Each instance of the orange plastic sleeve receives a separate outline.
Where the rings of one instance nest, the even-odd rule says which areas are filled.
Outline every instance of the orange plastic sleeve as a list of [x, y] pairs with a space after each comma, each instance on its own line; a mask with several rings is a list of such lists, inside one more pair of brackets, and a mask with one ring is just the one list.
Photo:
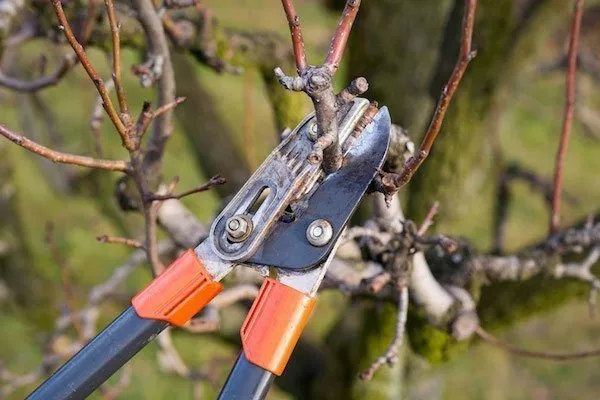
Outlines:
[[272, 279], [265, 279], [258, 295], [251, 308], [241, 329], [241, 337], [245, 356], [250, 362], [277, 375], [281, 375], [316, 303], [316, 299]]
[[222, 289], [222, 285], [218, 282], [214, 281], [205, 269], [193, 250], [188, 250], [171, 264], [166, 270], [157, 277], [132, 299], [133, 306], [140, 317], [165, 321], [178, 326], [184, 325], [188, 321], [213, 299]]

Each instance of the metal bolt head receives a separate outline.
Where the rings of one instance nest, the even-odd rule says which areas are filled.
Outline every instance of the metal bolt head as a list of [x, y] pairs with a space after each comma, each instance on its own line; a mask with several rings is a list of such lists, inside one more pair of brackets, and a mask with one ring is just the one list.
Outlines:
[[317, 219], [310, 224], [307, 230], [306, 235], [308, 240], [310, 244], [314, 246], [319, 247], [323, 246], [330, 242], [333, 235], [333, 229], [330, 223], [323, 219]]
[[313, 119], [310, 123], [308, 128], [307, 137], [312, 141], [316, 141], [318, 137], [318, 129], [317, 124], [315, 119]]
[[248, 237], [252, 231], [252, 223], [251, 219], [244, 215], [240, 215], [229, 218], [226, 222], [226, 229], [227, 235], [229, 240], [233, 242], [239, 242], [243, 241], [248, 238]]

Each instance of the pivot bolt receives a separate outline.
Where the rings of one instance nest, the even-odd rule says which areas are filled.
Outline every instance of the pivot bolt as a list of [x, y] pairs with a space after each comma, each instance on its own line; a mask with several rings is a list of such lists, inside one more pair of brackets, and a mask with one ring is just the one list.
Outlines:
[[306, 235], [308, 240], [310, 244], [314, 246], [319, 247], [326, 245], [331, 240], [333, 233], [333, 229], [330, 223], [323, 219], [317, 219], [310, 224], [307, 230]]
[[313, 119], [310, 123], [308, 128], [307, 137], [312, 141], [316, 141], [318, 137], [318, 128], [315, 119]]
[[233, 242], [241, 242], [248, 238], [252, 231], [253, 226], [251, 219], [244, 215], [237, 215], [239, 216], [234, 216], [228, 219], [226, 223], [226, 229], [227, 235], [229, 240]]

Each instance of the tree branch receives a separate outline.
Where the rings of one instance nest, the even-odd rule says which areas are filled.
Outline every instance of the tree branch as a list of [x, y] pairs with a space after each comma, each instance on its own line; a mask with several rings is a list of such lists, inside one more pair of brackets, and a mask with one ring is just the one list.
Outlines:
[[[278, 66], [273, 72], [281, 84], [288, 90], [303, 91], [312, 99], [317, 122], [317, 139], [308, 158], [311, 163], [316, 164], [321, 163], [322, 168], [327, 174], [337, 171], [341, 166], [343, 157], [339, 141], [338, 122], [336, 117], [340, 106], [332, 87], [332, 81], [347, 42], [347, 38], [359, 8], [360, 0], [347, 0], [343, 15], [337, 30], [332, 39], [329, 53], [323, 64], [319, 66], [307, 66], [303, 54], [303, 46], [301, 36], [297, 35], [300, 29], [297, 15], [290, 0], [282, 0], [288, 21], [292, 21], [290, 28], [299, 76], [295, 77], [286, 76]], [[367, 88], [366, 81], [363, 77], [360, 87]]]
[[115, 10], [113, 0], [105, 0], [105, 4], [108, 16], [109, 24], [111, 30], [112, 44], [113, 80], [115, 87], [121, 113], [125, 114], [129, 114], [128, 105], [121, 81], [121, 70], [120, 49], [119, 24], [117, 23]]
[[568, 68], [566, 78], [566, 97], [562, 130], [559, 145], [556, 156], [552, 205], [552, 210], [550, 220], [549, 234], [556, 233], [560, 223], [560, 213], [562, 186], [564, 162], [571, 130], [574, 113], [576, 81], [577, 60], [579, 39], [581, 28], [581, 21], [583, 13], [584, 0], [576, 0], [569, 45], [568, 60]]
[[298, 75], [302, 75], [308, 66], [305, 53], [304, 44], [299, 18], [297, 14], [292, 0], [282, 0], [282, 3], [289, 26], [295, 59]]
[[399, 349], [403, 343], [408, 311], [408, 288], [404, 285], [400, 290], [400, 294], [398, 300], [398, 311], [395, 334], [393, 339], [388, 348], [383, 355], [379, 357], [365, 370], [359, 374], [360, 379], [367, 381], [371, 380], [378, 369], [385, 364], [392, 365], [397, 362]]
[[48, 87], [56, 85], [76, 63], [77, 59], [73, 56], [69, 55], [64, 57], [59, 67], [52, 74], [30, 81], [26, 81], [5, 75], [0, 69], [0, 86], [2, 86], [15, 91], [24, 92], [35, 92]]
[[465, 0], [465, 6], [462, 24], [459, 57], [452, 73], [442, 92], [433, 115], [432, 120], [417, 153], [406, 162], [401, 172], [397, 174], [393, 173], [384, 173], [381, 178], [381, 185], [383, 192], [389, 196], [397, 191], [409, 181], [429, 154], [433, 144], [439, 133], [448, 107], [456, 91], [469, 63], [476, 55], [476, 51], [473, 51], [471, 47], [477, 6], [477, 0]]
[[334, 75], [338, 68], [341, 60], [354, 22], [360, 6], [361, 0], [348, 0], [344, 8], [341, 19], [336, 30], [336, 31], [331, 40], [328, 54], [325, 60], [324, 64]]
[[103, 101], [103, 106], [116, 129], [121, 137], [123, 145], [127, 150], [134, 150], [134, 144], [129, 135], [128, 129], [121, 120], [114, 107], [103, 81], [99, 76], [90, 61], [82, 45], [77, 40], [71, 28], [63, 10], [61, 0], [50, 0], [65, 36], [76, 54], [79, 60], [97, 89]]
[[103, 169], [113, 171], [130, 172], [130, 163], [120, 160], [108, 160], [70, 154], [57, 151], [51, 149], [13, 132], [0, 124], [0, 134], [16, 144], [30, 151], [57, 163], [71, 164], [86, 167]]

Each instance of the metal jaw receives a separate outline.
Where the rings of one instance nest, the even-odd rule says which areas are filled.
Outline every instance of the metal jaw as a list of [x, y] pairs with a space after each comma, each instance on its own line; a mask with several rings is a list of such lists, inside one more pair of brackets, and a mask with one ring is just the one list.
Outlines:
[[[298, 125], [272, 153], [215, 220], [208, 239], [196, 248], [196, 253], [213, 279], [220, 280], [238, 264], [244, 264], [264, 272], [265, 268], [273, 267], [277, 269], [280, 280], [307, 293], [312, 293], [316, 291], [343, 230], [385, 158], [389, 142], [390, 119], [387, 108], [383, 107], [351, 145], [344, 155], [344, 164], [340, 170], [325, 177], [318, 165], [310, 163], [306, 158], [312, 149], [314, 116], [310, 116]], [[341, 140], [345, 143], [368, 106], [368, 101], [357, 98], [341, 120]], [[253, 207], [265, 189], [269, 189], [269, 193], [258, 207]]]
[[[242, 262], [250, 258], [260, 246], [273, 226], [282, 216], [286, 210], [293, 212], [293, 208], [301, 202], [323, 175], [319, 164], [313, 164], [308, 161], [308, 156], [312, 150], [315, 138], [314, 131], [315, 119], [312, 113], [298, 125], [268, 157], [215, 220], [210, 231], [209, 240], [214, 251], [221, 259], [233, 262]], [[369, 105], [367, 100], [359, 98], [355, 100], [340, 122], [340, 140], [342, 144], [350, 135]], [[244, 227], [245, 232], [238, 232], [238, 237], [232, 236], [233, 229]]]

